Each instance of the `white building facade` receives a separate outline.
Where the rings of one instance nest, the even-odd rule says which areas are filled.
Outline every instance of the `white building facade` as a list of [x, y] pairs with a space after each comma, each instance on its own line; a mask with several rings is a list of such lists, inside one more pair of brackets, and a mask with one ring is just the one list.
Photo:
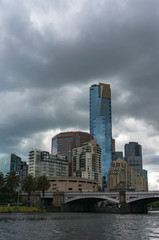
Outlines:
[[52, 177], [68, 177], [68, 161], [66, 157], [65, 156], [55, 155], [51, 155], [49, 152], [37, 150], [33, 150], [29, 152], [29, 167], [28, 174], [29, 174], [35, 177], [41, 176]]

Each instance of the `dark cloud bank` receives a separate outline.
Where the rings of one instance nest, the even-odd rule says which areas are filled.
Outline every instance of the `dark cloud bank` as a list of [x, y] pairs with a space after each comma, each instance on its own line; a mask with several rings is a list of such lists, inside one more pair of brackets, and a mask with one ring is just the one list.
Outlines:
[[[158, 108], [159, 70], [158, 66], [159, 58], [159, 33], [158, 29], [159, 15], [159, 2], [154, 0], [142, 0], [124, 1], [120, 0], [110, 1], [48, 1], [44, 2], [40, 1], [38, 7], [34, 1], [16, 1], [12, 4], [9, 0], [0, 2], [0, 9], [2, 13], [0, 17], [1, 34], [0, 39], [0, 107], [1, 111], [0, 122], [0, 144], [1, 154], [9, 153], [13, 151], [25, 156], [30, 149], [32, 141], [39, 146], [39, 141], [44, 148], [42, 137], [49, 131], [72, 129], [88, 131], [89, 87], [92, 83], [101, 82], [110, 83], [112, 90], [113, 128], [113, 133], [116, 138], [121, 134], [136, 137], [134, 141], [140, 140], [141, 135], [152, 138], [150, 145], [148, 139], [141, 139], [145, 147], [145, 162], [147, 166], [154, 160], [154, 165], [158, 165], [158, 157], [157, 146], [152, 143], [159, 135], [159, 113]], [[145, 127], [138, 137], [135, 120], [142, 125], [144, 121]], [[134, 119], [134, 125], [127, 126], [125, 123], [126, 119]], [[25, 140], [27, 144], [22, 144]], [[125, 141], [121, 142], [120, 147]]]

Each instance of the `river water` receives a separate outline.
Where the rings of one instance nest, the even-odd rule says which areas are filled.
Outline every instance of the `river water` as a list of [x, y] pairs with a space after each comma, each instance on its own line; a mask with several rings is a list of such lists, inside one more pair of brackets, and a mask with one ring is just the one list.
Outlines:
[[68, 240], [116, 240], [120, 239], [125, 240], [139, 240], [141, 239], [146, 240], [148, 239], [155, 240], [159, 239], [159, 212], [151, 212], [147, 214], [120, 214], [86, 213], [22, 213], [0, 214], [0, 240]]

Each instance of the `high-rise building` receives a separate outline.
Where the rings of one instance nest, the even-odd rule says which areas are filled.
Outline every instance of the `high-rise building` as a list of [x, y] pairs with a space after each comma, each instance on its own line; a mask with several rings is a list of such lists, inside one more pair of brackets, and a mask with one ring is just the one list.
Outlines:
[[20, 170], [21, 166], [21, 158], [15, 154], [13, 153], [11, 154], [10, 167], [10, 171], [18, 172]]
[[125, 144], [125, 158], [124, 158], [125, 160], [131, 168], [132, 168], [139, 174], [145, 178], [147, 192], [148, 190], [148, 186], [147, 171], [143, 169], [142, 156], [142, 146], [136, 142], [130, 142], [127, 144]]
[[19, 173], [19, 178], [20, 180], [24, 178], [28, 175], [28, 164], [26, 162], [22, 161], [21, 162]]
[[122, 160], [123, 159], [119, 159], [117, 160], [112, 162], [109, 171], [107, 181], [107, 187], [108, 191], [111, 191], [117, 187], [117, 185], [121, 183], [122, 182], [124, 182], [127, 187], [127, 188], [130, 192], [130, 189], [137, 191], [147, 191], [147, 187], [146, 182], [144, 176], [141, 175], [128, 165], [127, 162]]
[[79, 131], [75, 132], [71, 131], [72, 132], [63, 132], [53, 137], [52, 140], [51, 152], [53, 155], [57, 155], [58, 154], [63, 156], [67, 156], [67, 157], [69, 164], [69, 176], [72, 176], [72, 149], [74, 148], [82, 145], [82, 143], [88, 142], [92, 140], [93, 138], [93, 136], [86, 132], [83, 132]]
[[102, 166], [103, 186], [107, 185], [106, 184], [106, 181], [108, 172], [112, 161], [112, 129], [111, 108], [111, 92], [110, 85], [108, 84], [99, 83], [99, 84], [92, 85], [90, 88], [90, 99], [89, 103], [90, 113], [90, 133], [97, 141], [97, 142], [102, 149]]
[[0, 173], [1, 171], [4, 175], [5, 176], [8, 172], [13, 171], [15, 172], [18, 177], [19, 175], [19, 180], [20, 180], [25, 177], [27, 176], [28, 171], [28, 167], [27, 163], [22, 161], [21, 159], [22, 158], [18, 156], [14, 153], [10, 153], [12, 154], [3, 155], [5, 156], [0, 157]]
[[10, 166], [11, 154], [7, 154], [0, 157], [0, 172], [3, 173], [4, 177], [9, 171], [10, 173]]
[[131, 167], [136, 171], [138, 172], [142, 170], [143, 169], [142, 164], [142, 149], [141, 145], [140, 145], [136, 142], [129, 142], [129, 144], [125, 144], [125, 160], [128, 164]]
[[41, 155], [41, 151], [36, 149], [29, 151], [29, 161], [28, 174], [34, 176], [32, 177], [40, 176], [40, 171]]
[[102, 169], [101, 164], [102, 158], [101, 149], [97, 143], [96, 140], [92, 140], [92, 141], [82, 144], [82, 146], [75, 148], [73, 148], [72, 168], [72, 176], [75, 177], [84, 178], [89, 179], [96, 180], [99, 186], [102, 187]]
[[29, 153], [29, 169], [28, 173], [33, 176], [36, 177], [43, 176], [43, 175], [47, 177], [68, 177], [68, 162], [67, 157], [58, 155], [51, 155], [49, 152], [37, 150], [31, 150]]

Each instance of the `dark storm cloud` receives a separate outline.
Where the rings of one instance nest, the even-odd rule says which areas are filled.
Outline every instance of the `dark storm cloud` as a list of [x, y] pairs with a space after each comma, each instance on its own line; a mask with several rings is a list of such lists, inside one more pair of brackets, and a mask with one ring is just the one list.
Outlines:
[[[104, 2], [101, 6], [97, 8], [98, 5], [87, 1], [83, 6], [82, 10], [74, 16], [74, 27], [72, 31], [72, 37], [77, 29], [77, 37], [67, 38], [63, 37], [59, 37], [53, 24], [47, 24], [43, 27], [44, 35], [38, 30], [30, 20], [30, 13], [21, 2], [22, 11], [17, 11], [13, 7], [13, 13], [9, 12], [11, 15], [5, 18], [3, 27], [5, 32], [3, 40], [4, 47], [1, 56], [1, 60], [6, 71], [5, 80], [13, 87], [55, 87], [70, 83], [81, 82], [85, 82], [89, 80], [98, 78], [107, 79], [108, 77], [117, 76], [124, 82], [125, 87], [128, 87], [132, 77], [137, 72], [132, 72], [136, 65], [141, 69], [142, 67], [147, 68], [150, 63], [142, 62], [142, 58], [145, 61], [148, 56], [151, 60], [156, 50], [158, 39], [158, 21], [157, 2], [153, 1], [149, 7], [148, 1], [128, 1], [124, 7], [121, 1], [117, 1], [112, 5], [109, 0]], [[55, 5], [57, 11], [62, 8], [62, 4]], [[127, 71], [130, 67], [131, 76], [127, 75]], [[48, 8], [44, 9], [44, 13], [47, 14]], [[67, 23], [63, 27], [71, 27]], [[144, 73], [139, 72], [142, 79]], [[66, 11], [68, 6], [65, 3]], [[54, 6], [55, 1], [51, 4]]]
[[[88, 86], [96, 82], [111, 83], [112, 95], [113, 120], [116, 128], [125, 128], [125, 133], [130, 134], [135, 130], [129, 127], [119, 124], [119, 120], [131, 117], [141, 120], [143, 119], [154, 126], [157, 133], [159, 120], [158, 105], [159, 70], [158, 66], [159, 58], [159, 34], [158, 27], [159, 15], [158, 11], [159, 3], [154, 0], [112, 1], [76, 1], [39, 1], [38, 6], [36, 1], [12, 1], [0, 1], [1, 12], [0, 21], [1, 32], [0, 39], [0, 80], [0, 97], [1, 101], [0, 108], [2, 113], [0, 119], [0, 140], [1, 152], [6, 152], [18, 148], [23, 139], [33, 139], [37, 134], [58, 128], [62, 130], [73, 128], [78, 130], [83, 129], [88, 130], [88, 107], [89, 95]], [[21, 149], [27, 152], [28, 145]], [[148, 132], [149, 136], [154, 133]]]
[[[1, 117], [0, 134], [2, 136], [4, 136], [0, 138], [0, 145], [5, 152], [8, 149], [12, 149], [13, 152], [20, 145], [23, 138], [34, 138], [35, 134], [49, 130], [60, 128], [64, 131], [67, 128], [74, 127], [78, 130], [82, 128], [83, 129], [87, 130], [86, 121], [88, 124], [88, 112], [83, 110], [80, 105], [78, 108], [78, 98], [81, 99], [83, 98], [83, 93], [76, 88], [67, 87], [65, 88], [61, 88], [57, 90], [49, 90], [45, 91], [37, 89], [36, 90], [28, 90], [24, 92], [21, 97], [21, 91], [13, 94], [9, 94], [6, 96], [10, 99], [3, 108], [3, 102], [0, 105], [4, 112], [4, 118]], [[42, 138], [38, 140], [42, 142]], [[77, 103], [77, 106], [74, 105]]]

